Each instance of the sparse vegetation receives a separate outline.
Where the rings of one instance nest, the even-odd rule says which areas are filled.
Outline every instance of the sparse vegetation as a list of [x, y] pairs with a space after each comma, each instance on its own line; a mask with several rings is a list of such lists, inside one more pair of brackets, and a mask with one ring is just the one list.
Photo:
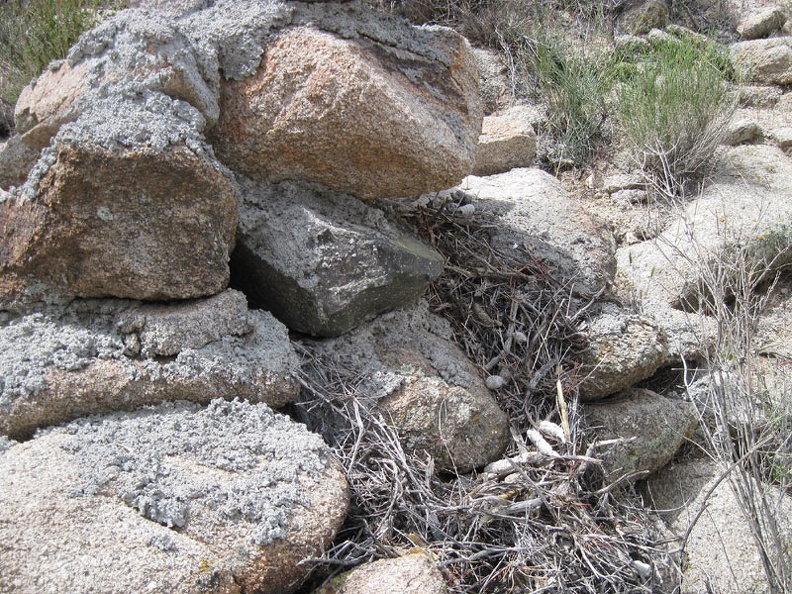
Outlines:
[[98, 21], [97, 10], [102, 3], [98, 0], [10, 0], [0, 5], [0, 97], [13, 104], [24, 86], [53, 60], [64, 58], [68, 50], [82, 32], [93, 26]]
[[525, 51], [529, 52], [531, 65], [548, 105], [548, 124], [556, 142], [550, 155], [552, 161], [559, 162], [571, 161], [574, 165], [582, 165], [590, 161], [607, 136], [606, 123], [608, 116], [607, 94], [611, 79], [611, 68], [606, 54], [598, 49], [570, 49], [568, 43], [556, 38], [543, 36], [530, 45]]
[[[700, 285], [694, 312], [714, 318], [717, 324], [715, 343], [696, 380], [687, 384], [700, 415], [700, 427], [705, 439], [706, 452], [722, 470], [748, 525], [772, 594], [789, 594], [792, 590], [792, 540], [784, 527], [787, 505], [783, 502], [792, 487], [789, 467], [792, 445], [789, 403], [789, 387], [766, 374], [755, 340], [761, 317], [768, 309], [776, 286], [788, 267], [785, 256], [790, 250], [790, 235], [775, 238], [771, 247], [757, 251], [756, 244], [766, 241], [764, 234], [757, 240], [741, 236], [724, 226], [719, 233], [724, 246], [715, 254], [698, 246], [682, 257], [694, 266]], [[758, 206], [755, 228], [761, 228], [765, 210]], [[682, 255], [675, 245], [666, 245], [668, 251]]]
[[783, 500], [791, 485], [789, 473], [790, 441], [787, 393], [770, 395], [761, 389], [759, 359], [755, 353], [754, 337], [760, 316], [766, 308], [768, 293], [758, 289], [767, 282], [765, 262], [755, 266], [745, 263], [752, 261], [745, 253], [740, 258], [703, 264], [701, 268], [708, 298], [703, 305], [718, 321], [717, 347], [707, 367], [710, 375], [708, 399], [699, 405], [710, 453], [728, 473], [727, 479], [748, 524], [766, 576], [769, 589], [773, 594], [787, 594], [792, 591], [792, 541], [782, 525], [786, 515]]
[[624, 136], [642, 170], [651, 176], [662, 193], [668, 196], [686, 195], [712, 161], [713, 155], [725, 136], [725, 129], [734, 107], [727, 84], [727, 63], [711, 44], [705, 42], [695, 43], [669, 36], [654, 43], [641, 53], [622, 56], [618, 62], [620, 75], [616, 90], [616, 104]]

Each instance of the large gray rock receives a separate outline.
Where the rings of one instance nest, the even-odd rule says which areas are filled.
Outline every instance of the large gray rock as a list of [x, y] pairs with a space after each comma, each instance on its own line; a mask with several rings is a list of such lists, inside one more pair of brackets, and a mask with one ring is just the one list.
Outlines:
[[252, 178], [271, 180], [307, 179], [363, 199], [408, 196], [444, 189], [459, 182], [472, 169], [482, 116], [476, 66], [467, 40], [447, 28], [424, 29], [423, 39], [408, 44], [402, 41], [414, 37], [407, 29], [394, 46], [348, 31], [343, 37], [308, 26], [285, 30], [266, 46], [264, 58], [255, 75], [223, 84], [220, 123], [211, 138], [222, 162]]
[[82, 114], [74, 122], [63, 125], [51, 147], [46, 148], [25, 185], [13, 191], [11, 199], [0, 203], [5, 228], [0, 247], [0, 308], [14, 308], [36, 299], [49, 300], [72, 297], [113, 297], [150, 300], [187, 299], [215, 294], [226, 288], [229, 278], [228, 262], [237, 224], [237, 189], [231, 173], [215, 159], [199, 133], [204, 119], [190, 105], [156, 93], [133, 99], [109, 99]]
[[360, 379], [355, 386], [357, 396], [386, 418], [396, 429], [405, 450], [418, 453], [427, 452], [433, 456], [438, 469], [466, 472], [485, 465], [499, 457], [509, 442], [509, 422], [484, 384], [476, 368], [453, 342], [453, 333], [447, 321], [429, 312], [426, 303], [421, 302], [415, 306], [383, 315], [343, 336], [315, 343], [313, 347], [323, 366], [329, 369], [343, 369]]
[[[686, 560], [682, 580], [682, 592], [714, 591], [725, 594], [741, 594], [747, 592], [770, 594], [760, 559], [752, 538], [749, 524], [726, 479], [716, 485], [725, 469], [706, 458], [687, 460], [668, 466], [649, 479], [646, 486], [648, 494], [646, 499], [658, 512], [678, 538], [682, 538], [690, 530], [684, 549]], [[792, 502], [788, 496], [764, 484], [770, 508], [780, 509], [782, 518], [788, 518], [779, 528], [788, 533], [792, 528], [788, 519], [792, 517]]]
[[50, 431], [28, 442], [8, 447], [0, 456], [0, 591], [31, 594], [44, 591], [121, 593], [148, 592], [155, 594], [242, 593], [285, 594], [297, 589], [311, 569], [300, 561], [318, 555], [329, 545], [346, 514], [349, 493], [343, 474], [322, 439], [262, 404], [214, 401], [205, 409], [186, 403], [170, 404], [135, 413], [92, 418]]
[[666, 362], [668, 356], [667, 341], [664, 333], [652, 319], [624, 310], [612, 304], [605, 304], [602, 312], [590, 321], [587, 328], [588, 342], [583, 358], [583, 365], [580, 371], [584, 378], [578, 385], [581, 401], [595, 401], [629, 388], [641, 381], [650, 377]]
[[730, 51], [731, 59], [742, 79], [748, 82], [767, 84], [787, 85], [792, 84], [792, 39], [788, 37], [777, 37], [766, 39], [758, 39], [739, 42], [731, 46]]
[[691, 438], [698, 424], [698, 417], [695, 407], [689, 402], [665, 397], [646, 389], [629, 389], [609, 399], [585, 405], [584, 414], [586, 425], [593, 429], [598, 439], [624, 439], [624, 443], [615, 446], [603, 455], [604, 468], [609, 479], [614, 480], [626, 475], [632, 476], [633, 480], [654, 473], [670, 462], [674, 455], [686, 440]]
[[75, 302], [66, 310], [54, 309], [6, 320], [0, 327], [0, 434], [27, 439], [37, 428], [68, 421], [84, 415], [134, 409], [143, 405], [178, 399], [207, 403], [214, 398], [238, 398], [279, 407], [294, 401], [299, 388], [294, 375], [298, 365], [285, 327], [266, 312], [248, 311], [243, 294], [229, 291], [208, 299], [156, 306], [114, 300]]
[[404, 594], [447, 594], [448, 590], [442, 574], [436, 567], [428, 555], [420, 552], [415, 552], [395, 558], [366, 563], [334, 579], [330, 583], [316, 591], [315, 594], [378, 594], [385, 592]]
[[351, 196], [329, 191], [315, 184], [285, 182], [275, 185], [240, 179], [242, 194], [238, 244], [233, 256], [235, 282], [242, 287], [255, 303], [271, 311], [290, 328], [310, 335], [333, 336], [341, 334], [380, 313], [414, 302], [442, 271], [444, 262], [439, 254], [413, 237], [398, 230], [386, 220], [381, 212], [368, 206]]
[[452, 195], [456, 192], [462, 192], [477, 210], [493, 216], [493, 247], [509, 252], [515, 245], [527, 247], [538, 262], [546, 266], [551, 276], [582, 294], [595, 293], [611, 282], [615, 271], [614, 244], [610, 235], [575, 202], [553, 176], [538, 169], [518, 168], [502, 174], [486, 177], [468, 176], [459, 187], [440, 194]]

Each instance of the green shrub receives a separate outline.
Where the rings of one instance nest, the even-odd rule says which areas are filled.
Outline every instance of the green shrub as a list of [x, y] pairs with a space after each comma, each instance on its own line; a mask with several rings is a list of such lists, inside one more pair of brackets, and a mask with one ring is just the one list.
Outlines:
[[33, 77], [37, 75], [53, 60], [63, 58], [82, 32], [96, 24], [99, 0], [10, 0], [0, 4], [0, 74], [4, 80], [0, 95], [13, 104], [26, 83]]
[[571, 161], [576, 165], [581, 165], [589, 160], [606, 137], [605, 126], [608, 114], [607, 95], [610, 84], [610, 67], [604, 54], [594, 50], [576, 52], [557, 38], [538, 39], [530, 49], [530, 60], [533, 71], [548, 103], [548, 124], [557, 142], [550, 160]]
[[618, 62], [618, 82], [616, 86], [616, 108], [625, 138], [644, 171], [653, 177], [661, 190], [668, 195], [683, 195], [707, 168], [725, 135], [725, 127], [734, 107], [727, 81], [731, 73], [728, 61], [709, 44], [696, 44], [686, 40], [669, 38], [654, 44], [642, 54]]

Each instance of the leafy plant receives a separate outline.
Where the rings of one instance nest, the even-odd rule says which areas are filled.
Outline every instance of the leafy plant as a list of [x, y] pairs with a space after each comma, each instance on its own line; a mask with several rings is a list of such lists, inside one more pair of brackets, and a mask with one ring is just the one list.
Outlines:
[[97, 11], [100, 4], [99, 0], [11, 0], [0, 4], [0, 71], [4, 83], [0, 95], [9, 102], [14, 103], [25, 84], [44, 69], [53, 60], [63, 58], [82, 32], [96, 24], [98, 20]]
[[726, 124], [734, 109], [727, 82], [730, 73], [728, 61], [709, 43], [695, 43], [670, 36], [652, 45], [644, 54], [620, 62], [618, 70], [620, 82], [616, 85], [616, 107], [626, 141], [633, 150], [643, 170], [653, 178], [662, 192], [669, 196], [684, 195], [705, 170], [725, 135]]

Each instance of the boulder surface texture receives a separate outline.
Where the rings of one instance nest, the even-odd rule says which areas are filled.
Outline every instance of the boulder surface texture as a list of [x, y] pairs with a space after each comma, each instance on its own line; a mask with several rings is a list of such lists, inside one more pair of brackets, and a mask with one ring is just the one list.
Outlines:
[[10, 446], [0, 458], [0, 591], [33, 594], [41, 591], [175, 594], [200, 593], [290, 593], [304, 581], [309, 570], [300, 560], [317, 555], [330, 543], [345, 516], [348, 500], [346, 480], [321, 439], [262, 404], [216, 401], [204, 409], [195, 404], [171, 403], [152, 409], [83, 420], [50, 431], [25, 443]]
[[442, 273], [444, 262], [442, 256], [412, 236], [395, 228], [380, 212], [351, 196], [327, 190], [315, 184], [288, 182], [273, 185], [241, 179], [240, 227], [239, 244], [233, 256], [234, 283], [250, 295], [255, 304], [272, 312], [291, 329], [315, 336], [337, 336], [385, 311], [391, 310], [416, 300], [431, 282]]
[[224, 0], [173, 11], [123, 10], [80, 38], [64, 61], [55, 63], [23, 92], [14, 114], [21, 142], [31, 151], [41, 151], [24, 184], [0, 202], [4, 234], [0, 249], [0, 308], [24, 309], [30, 302], [104, 296], [148, 300], [187, 299], [215, 294], [227, 286], [236, 224], [237, 189], [229, 168], [260, 180], [302, 179], [364, 199], [410, 195], [440, 190], [460, 181], [472, 168], [482, 119], [477, 68], [466, 39], [446, 28], [420, 28], [356, 3], [299, 3], [276, 0]]
[[77, 301], [67, 308], [54, 308], [15, 318], [0, 327], [0, 433], [19, 439], [28, 438], [35, 430], [86, 415], [131, 409], [178, 398], [206, 404], [214, 398], [244, 399], [280, 407], [295, 400], [299, 388], [294, 375], [299, 363], [288, 339], [287, 329], [268, 312], [248, 311], [244, 295], [231, 290], [210, 298], [167, 305], [149, 305], [118, 300]]

